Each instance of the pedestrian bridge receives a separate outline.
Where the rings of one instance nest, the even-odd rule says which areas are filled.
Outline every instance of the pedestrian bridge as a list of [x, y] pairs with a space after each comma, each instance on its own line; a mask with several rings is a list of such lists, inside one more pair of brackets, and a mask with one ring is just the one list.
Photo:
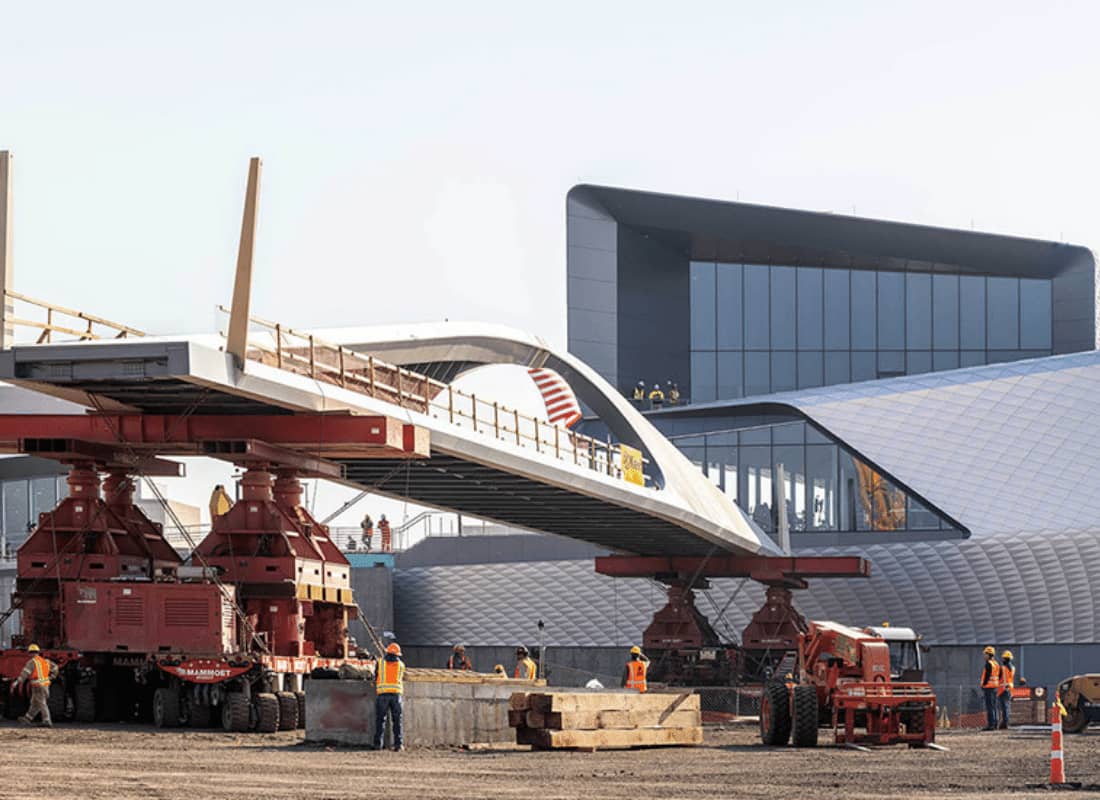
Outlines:
[[[105, 412], [174, 415], [197, 420], [206, 415], [386, 416], [427, 434], [429, 458], [324, 456], [342, 467], [339, 480], [349, 486], [527, 529], [565, 536], [624, 552], [646, 555], [704, 555], [716, 549], [737, 554], [773, 552], [770, 540], [598, 374], [567, 353], [557, 352], [538, 338], [493, 325], [416, 325], [331, 332], [326, 339], [254, 320], [245, 361], [239, 366], [218, 336], [151, 337], [16, 346], [0, 354], [0, 379]], [[644, 486], [627, 480], [619, 444], [597, 441], [485, 398], [458, 391], [452, 380], [479, 365], [504, 363], [553, 369], [571, 385], [580, 400], [606, 421], [619, 442], [640, 450], [646, 463]], [[424, 373], [401, 365], [418, 365]]]

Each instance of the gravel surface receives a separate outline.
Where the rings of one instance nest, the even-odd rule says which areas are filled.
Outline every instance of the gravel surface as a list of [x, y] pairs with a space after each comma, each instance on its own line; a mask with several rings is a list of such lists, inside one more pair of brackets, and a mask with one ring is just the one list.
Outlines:
[[[398, 753], [326, 748], [303, 743], [298, 731], [270, 735], [158, 730], [124, 725], [79, 726], [66, 723], [50, 730], [0, 724], [0, 741], [6, 756], [0, 764], [0, 798], [67, 798], [159, 798], [163, 800], [325, 798], [360, 798], [370, 794], [391, 798], [650, 798], [750, 797], [755, 798], [927, 798], [1005, 795], [1049, 797], [1051, 792], [1041, 789], [1049, 770], [1049, 734], [945, 732], [937, 738], [950, 752], [890, 748], [865, 753], [827, 747], [811, 750], [760, 747], [754, 728], [707, 729], [702, 747], [587, 753], [506, 751], [414, 750]], [[1084, 793], [1100, 793], [1100, 732], [1066, 737], [1068, 778], [1087, 784]]]

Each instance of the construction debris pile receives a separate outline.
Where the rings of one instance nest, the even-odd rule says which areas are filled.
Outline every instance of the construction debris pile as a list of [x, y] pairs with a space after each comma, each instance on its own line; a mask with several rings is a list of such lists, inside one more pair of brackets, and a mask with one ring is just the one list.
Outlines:
[[655, 693], [581, 692], [551, 692], [547, 693], [513, 693], [509, 705], [509, 723], [515, 730], [517, 744], [531, 745], [536, 749], [591, 749], [702, 744], [703, 740], [699, 696], [691, 692], [672, 694]]

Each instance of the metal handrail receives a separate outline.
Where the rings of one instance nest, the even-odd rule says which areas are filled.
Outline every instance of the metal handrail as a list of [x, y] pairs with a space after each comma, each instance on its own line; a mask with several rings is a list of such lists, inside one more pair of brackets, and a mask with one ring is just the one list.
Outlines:
[[[12, 325], [37, 329], [41, 331], [36, 343], [50, 343], [54, 333], [77, 337], [81, 341], [109, 338], [125, 338], [129, 336], [145, 337], [145, 333], [137, 329], [77, 310], [71, 309], [26, 295], [12, 290], [6, 290], [2, 293], [6, 301], [10, 299], [46, 310], [46, 321], [42, 322], [16, 317], [8, 318]], [[83, 330], [54, 322], [54, 314], [79, 320], [85, 323]], [[113, 336], [109, 337], [97, 333], [94, 326], [102, 326], [115, 332]]]
[[[517, 410], [457, 389], [452, 385], [317, 337], [253, 315], [250, 322], [273, 333], [273, 344], [251, 340], [246, 355], [250, 359], [348, 389], [447, 421], [459, 427], [470, 427], [477, 433], [492, 434], [495, 439], [581, 466], [619, 479], [623, 477], [618, 446], [522, 413]], [[217, 306], [222, 313], [230, 313], [226, 306]]]

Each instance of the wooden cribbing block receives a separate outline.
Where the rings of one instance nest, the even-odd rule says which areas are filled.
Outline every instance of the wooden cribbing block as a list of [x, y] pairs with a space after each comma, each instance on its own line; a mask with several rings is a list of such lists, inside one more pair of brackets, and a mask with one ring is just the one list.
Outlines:
[[530, 708], [529, 703], [530, 694], [525, 692], [514, 692], [509, 699], [509, 709], [526, 711]]
[[532, 731], [535, 735], [534, 746], [545, 749], [579, 748], [584, 749], [615, 748], [701, 744], [703, 740], [702, 727], [685, 728], [641, 728], [633, 730], [597, 730], [591, 731], [569, 730], [544, 730]]
[[613, 710], [630, 711], [656, 711], [662, 713], [672, 713], [678, 710], [700, 710], [699, 696], [692, 693], [612, 693], [608, 692], [590, 693], [540, 693], [528, 694], [528, 708], [542, 713], [563, 712], [597, 712]]
[[[557, 712], [545, 713], [534, 711], [520, 712], [510, 712], [509, 722], [514, 726], [522, 724], [535, 729], [569, 730], [628, 729], [648, 727], [663, 727], [670, 728], [695, 727], [701, 725], [701, 716], [700, 711], [681, 709], [667, 713], [659, 711], [634, 711], [610, 710], [595, 712]], [[511, 713], [516, 713], [514, 724]], [[520, 718], [521, 713], [526, 715]]]

